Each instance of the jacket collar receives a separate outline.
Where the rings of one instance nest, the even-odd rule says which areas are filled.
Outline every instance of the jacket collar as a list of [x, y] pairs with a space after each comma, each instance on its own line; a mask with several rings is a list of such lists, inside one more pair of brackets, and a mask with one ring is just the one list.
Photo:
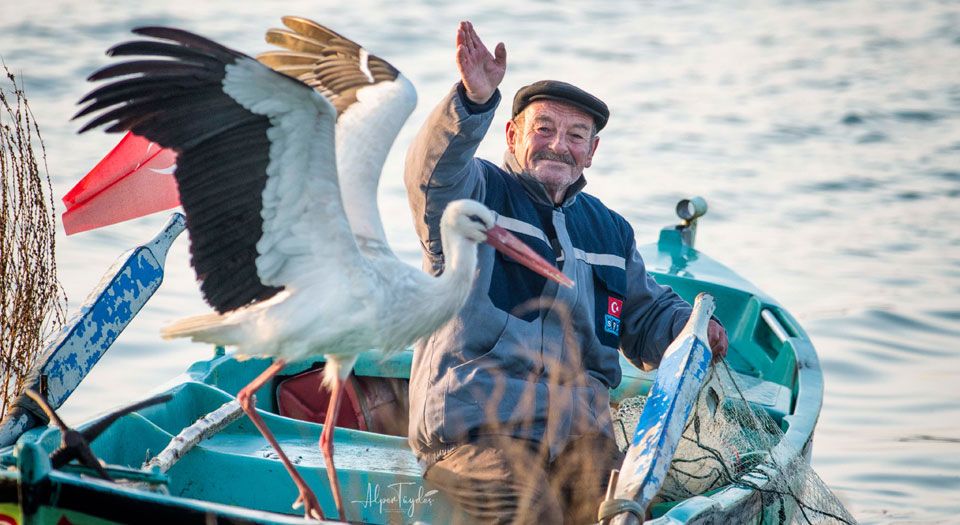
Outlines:
[[[504, 156], [504, 168], [507, 172], [516, 177], [529, 195], [536, 203], [552, 207], [556, 206], [542, 183], [524, 170], [520, 166], [519, 162], [514, 155], [508, 149]], [[587, 183], [586, 178], [582, 175], [567, 188], [561, 207], [566, 207], [574, 203], [577, 196]]]

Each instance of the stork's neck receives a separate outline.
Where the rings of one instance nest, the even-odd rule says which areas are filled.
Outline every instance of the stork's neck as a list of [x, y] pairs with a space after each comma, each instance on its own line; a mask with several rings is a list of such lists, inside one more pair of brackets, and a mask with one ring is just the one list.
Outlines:
[[408, 309], [416, 322], [407, 322], [408, 316], [385, 316], [381, 319], [385, 322], [378, 331], [382, 337], [382, 347], [387, 350], [403, 348], [428, 334], [432, 334], [441, 328], [459, 313], [471, 291], [477, 264], [477, 245], [447, 225], [448, 221], [442, 219], [440, 228], [445, 264], [443, 273], [434, 279], [405, 265], [406, 271], [413, 271], [415, 275], [403, 281], [407, 286], [400, 286], [397, 307]]
[[466, 299], [472, 286], [477, 264], [477, 244], [441, 223], [441, 239], [444, 258], [444, 271], [438, 278], [438, 288], [443, 289], [443, 301], [447, 302], [448, 308], [454, 307], [458, 311]]
[[452, 228], [441, 224], [441, 240], [444, 257], [444, 276], [451, 274], [464, 275], [471, 277], [477, 266], [477, 244], [471, 241]]

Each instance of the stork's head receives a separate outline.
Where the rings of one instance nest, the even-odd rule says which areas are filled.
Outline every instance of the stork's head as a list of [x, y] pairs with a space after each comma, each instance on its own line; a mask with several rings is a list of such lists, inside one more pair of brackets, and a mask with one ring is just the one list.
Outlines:
[[566, 276], [554, 265], [542, 257], [513, 234], [496, 224], [496, 215], [489, 208], [477, 201], [464, 199], [450, 202], [444, 212], [440, 224], [448, 231], [475, 243], [486, 243], [532, 271], [567, 287], [572, 287], [574, 282]]

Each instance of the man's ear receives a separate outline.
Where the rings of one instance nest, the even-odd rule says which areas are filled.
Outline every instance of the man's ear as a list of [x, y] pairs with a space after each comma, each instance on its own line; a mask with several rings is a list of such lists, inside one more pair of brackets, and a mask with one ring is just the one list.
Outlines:
[[592, 158], [596, 151], [599, 144], [599, 136], [594, 136], [592, 140], [591, 149], [590, 153], [588, 155], [585, 160], [584, 167], [587, 168], [591, 166], [592, 162]]
[[505, 133], [508, 150], [509, 150], [511, 154], [515, 155], [515, 141], [517, 133], [520, 133], [521, 130], [518, 129], [516, 123], [512, 120], [508, 120], [506, 124]]

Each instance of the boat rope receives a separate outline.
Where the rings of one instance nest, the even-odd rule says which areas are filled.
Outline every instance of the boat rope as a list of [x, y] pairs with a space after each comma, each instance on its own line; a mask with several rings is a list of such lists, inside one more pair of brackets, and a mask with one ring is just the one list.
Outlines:
[[603, 523], [617, 515], [624, 513], [629, 513], [634, 515], [642, 523], [644, 520], [645, 511], [638, 503], [632, 500], [619, 498], [604, 499], [599, 506], [598, 515], [598, 521]]
[[17, 408], [19, 408], [33, 416], [40, 426], [45, 426], [50, 422], [50, 418], [47, 413], [40, 404], [24, 392], [13, 401], [12, 405]]

